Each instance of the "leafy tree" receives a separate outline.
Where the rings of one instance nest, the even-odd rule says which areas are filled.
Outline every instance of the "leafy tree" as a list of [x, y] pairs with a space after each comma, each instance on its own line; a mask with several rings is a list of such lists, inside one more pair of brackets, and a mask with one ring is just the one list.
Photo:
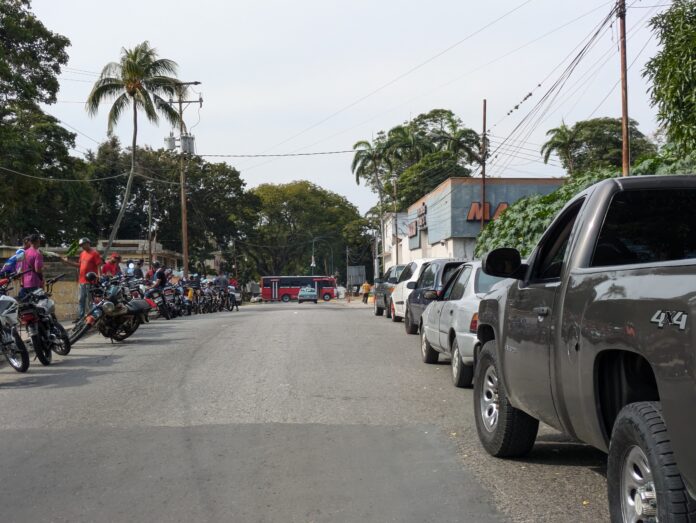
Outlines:
[[315, 250], [315, 258], [319, 267], [329, 265], [332, 251], [334, 256], [334, 268], [345, 267], [343, 254], [346, 244], [346, 233], [350, 242], [355, 242], [355, 222], [361, 220], [358, 210], [343, 197], [306, 181], [298, 181], [285, 184], [262, 184], [251, 191], [260, 199], [260, 206], [254, 226], [246, 238], [238, 242], [240, 252], [252, 259], [261, 275], [282, 274], [309, 274], [313, 238]]
[[30, 0], [3, 0], [0, 4], [0, 105], [10, 104], [21, 106], [55, 102], [59, 85], [57, 77], [62, 67], [68, 60], [66, 49], [70, 44], [69, 39], [64, 36], [54, 33], [45, 27], [30, 10]]
[[655, 16], [650, 23], [653, 31], [661, 45], [660, 51], [647, 64], [643, 74], [651, 80], [650, 93], [652, 104], [658, 108], [657, 118], [665, 129], [668, 138], [681, 153], [696, 150], [696, 59], [696, 4], [691, 0], [674, 0], [670, 8]]
[[87, 110], [90, 115], [96, 115], [101, 104], [108, 99], [114, 99], [108, 117], [108, 130], [110, 135], [121, 114], [131, 105], [133, 116], [133, 128], [131, 164], [131, 170], [125, 190], [120, 210], [110, 234], [105, 256], [107, 255], [116, 236], [127, 207], [135, 173], [138, 117], [138, 109], [143, 110], [148, 120], [154, 123], [158, 122], [160, 113], [173, 124], [179, 123], [178, 113], [168, 104], [166, 97], [174, 95], [180, 87], [179, 81], [170, 75], [176, 74], [176, 63], [168, 59], [159, 58], [155, 49], [146, 41], [130, 49], [122, 48], [120, 61], [108, 63], [103, 69], [87, 99]]
[[399, 177], [399, 208], [406, 208], [420, 198], [434, 189], [445, 180], [451, 177], [468, 177], [472, 174], [470, 169], [460, 164], [456, 154], [446, 150], [438, 151], [428, 154], [419, 162], [405, 170]]
[[574, 170], [572, 153], [576, 146], [577, 142], [576, 132], [565, 124], [563, 121], [560, 126], [549, 130], [546, 134], [550, 139], [542, 145], [541, 152], [545, 164], [547, 164], [552, 153], [556, 153], [570, 176], [573, 176]]
[[[615, 118], [602, 117], [578, 122], [570, 129], [564, 123], [557, 128], [551, 130], [546, 134], [551, 137], [542, 147], [541, 151], [546, 163], [552, 151], [557, 153], [565, 169], [572, 175], [602, 168], [622, 167], [622, 128], [621, 119]], [[638, 123], [631, 119], [629, 123], [630, 155], [632, 165], [645, 157], [655, 154], [656, 146], [644, 135], [638, 129]]]

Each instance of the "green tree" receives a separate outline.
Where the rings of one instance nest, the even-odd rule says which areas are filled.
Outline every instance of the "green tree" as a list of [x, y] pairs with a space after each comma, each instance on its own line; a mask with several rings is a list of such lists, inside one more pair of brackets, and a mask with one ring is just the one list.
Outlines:
[[57, 77], [61, 70], [61, 66], [66, 64], [68, 60], [66, 49], [70, 44], [69, 39], [46, 28], [29, 9], [30, 5], [29, 0], [3, 0], [0, 4], [0, 105], [11, 104], [21, 106], [26, 104], [33, 105], [40, 103], [54, 103], [59, 86]]
[[130, 106], [132, 110], [133, 120], [133, 129], [131, 153], [131, 170], [126, 186], [121, 207], [111, 232], [105, 254], [107, 255], [116, 236], [127, 207], [136, 168], [137, 131], [138, 127], [138, 109], [143, 110], [148, 120], [154, 123], [158, 122], [160, 113], [173, 124], [179, 123], [178, 113], [168, 104], [166, 97], [174, 95], [180, 87], [179, 81], [171, 75], [176, 75], [176, 63], [168, 59], [159, 58], [156, 50], [146, 41], [130, 49], [122, 48], [120, 61], [108, 63], [103, 69], [99, 78], [95, 83], [88, 97], [86, 106], [89, 114], [93, 116], [97, 114], [100, 105], [107, 100], [113, 99], [108, 118], [108, 129], [109, 135], [125, 110]]
[[674, 0], [670, 8], [655, 16], [649, 24], [661, 45], [659, 52], [647, 64], [643, 73], [652, 83], [649, 90], [652, 104], [658, 108], [657, 118], [666, 131], [668, 138], [680, 152], [687, 153], [696, 150], [696, 59], [696, 4], [691, 0]]
[[[622, 128], [621, 119], [615, 118], [602, 117], [577, 122], [570, 128], [564, 123], [557, 128], [551, 130], [546, 134], [551, 137], [542, 147], [541, 152], [545, 162], [554, 151], [559, 157], [564, 167], [571, 176], [597, 169], [621, 167], [622, 163]], [[630, 156], [631, 164], [634, 164], [646, 157], [654, 155], [657, 148], [638, 128], [638, 123], [634, 120], [629, 120]]]
[[549, 130], [546, 134], [550, 139], [542, 145], [541, 152], [545, 164], [548, 162], [552, 153], [556, 153], [569, 175], [573, 177], [574, 171], [573, 158], [572, 153], [576, 146], [576, 134], [574, 130], [569, 127], [562, 121], [561, 126]]

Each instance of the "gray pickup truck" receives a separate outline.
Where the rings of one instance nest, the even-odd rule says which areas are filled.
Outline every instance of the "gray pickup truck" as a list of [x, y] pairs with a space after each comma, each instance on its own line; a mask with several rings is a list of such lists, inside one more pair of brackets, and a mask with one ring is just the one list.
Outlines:
[[484, 272], [508, 279], [494, 288], [480, 303], [477, 335], [483, 346], [477, 358], [474, 391], [475, 418], [479, 437], [487, 452], [498, 457], [521, 456], [533, 449], [540, 421], [608, 453], [607, 478], [611, 519], [615, 522], [696, 522], [696, 295], [696, 176], [649, 176], [606, 180], [592, 186], [569, 202], [551, 224], [525, 264], [516, 249], [494, 249], [483, 258]]

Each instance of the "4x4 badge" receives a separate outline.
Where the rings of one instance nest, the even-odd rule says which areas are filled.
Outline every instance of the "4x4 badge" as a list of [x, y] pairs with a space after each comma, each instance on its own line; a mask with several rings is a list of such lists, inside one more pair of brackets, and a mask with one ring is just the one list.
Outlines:
[[658, 310], [653, 316], [650, 321], [657, 324], [658, 328], [662, 329], [666, 325], [675, 325], [679, 327], [679, 330], [685, 330], [688, 317], [688, 315], [682, 311], [668, 311]]

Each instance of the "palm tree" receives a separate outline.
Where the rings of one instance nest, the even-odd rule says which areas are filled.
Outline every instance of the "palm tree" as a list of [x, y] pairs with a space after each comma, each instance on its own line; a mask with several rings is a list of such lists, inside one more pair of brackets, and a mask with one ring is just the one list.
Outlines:
[[381, 179], [380, 170], [389, 166], [386, 149], [383, 144], [379, 144], [373, 145], [370, 141], [362, 140], [354, 144], [353, 148], [355, 151], [351, 167], [352, 171], [355, 175], [357, 185], [362, 178], [374, 186], [377, 190], [380, 210], [380, 234], [383, 252], [385, 247], [384, 226], [383, 216], [384, 210], [384, 186]]
[[114, 99], [108, 117], [108, 134], [112, 134], [115, 125], [125, 110], [131, 105], [133, 117], [133, 130], [131, 156], [131, 169], [127, 182], [120, 210], [111, 232], [104, 256], [106, 257], [116, 237], [128, 203], [135, 171], [138, 122], [138, 109], [142, 109], [150, 122], [158, 123], [160, 113], [172, 124], [179, 123], [179, 115], [166, 100], [177, 92], [177, 88], [181, 89], [181, 83], [173, 76], [167, 76], [176, 74], [177, 64], [171, 60], [159, 58], [156, 50], [150, 46], [149, 42], [145, 41], [131, 49], [122, 48], [120, 62], [109, 62], [103, 69], [86, 101], [86, 109], [90, 116], [95, 116], [102, 101]]
[[427, 154], [434, 151], [434, 143], [430, 140], [411, 125], [401, 125], [391, 129], [388, 134], [386, 149], [388, 156], [392, 159], [394, 163], [400, 162], [403, 169], [418, 162]]
[[464, 158], [469, 163], [481, 163], [480, 152], [481, 144], [479, 136], [475, 131], [469, 128], [455, 128], [450, 130], [442, 130], [438, 132], [435, 138], [441, 150], [448, 151], [454, 154], [456, 158]]
[[543, 156], [544, 163], [548, 163], [551, 154], [555, 152], [557, 154], [568, 171], [569, 176], [573, 177], [573, 172], [574, 168], [573, 163], [572, 153], [576, 145], [577, 132], [574, 128], [570, 128], [563, 121], [559, 127], [551, 129], [545, 134], [551, 138], [541, 147], [541, 153]]

